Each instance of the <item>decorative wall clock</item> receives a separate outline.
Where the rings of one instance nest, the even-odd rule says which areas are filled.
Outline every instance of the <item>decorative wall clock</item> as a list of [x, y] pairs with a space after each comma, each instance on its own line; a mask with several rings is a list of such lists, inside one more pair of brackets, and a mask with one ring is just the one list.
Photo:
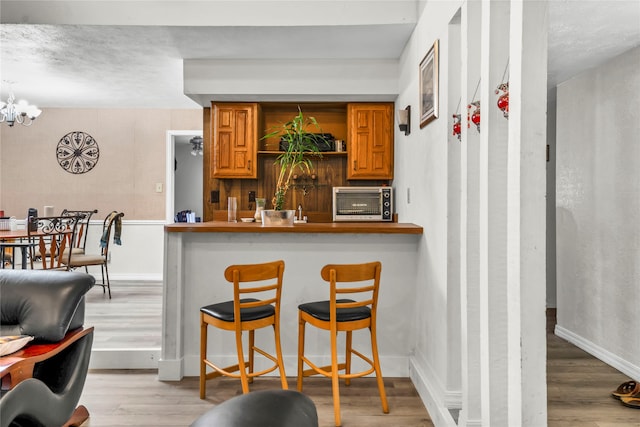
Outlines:
[[99, 158], [99, 148], [97, 143], [93, 137], [87, 133], [80, 131], [73, 131], [62, 137], [58, 143], [56, 149], [56, 154], [59, 165], [68, 172], [74, 174], [82, 174], [88, 172], [95, 167]]

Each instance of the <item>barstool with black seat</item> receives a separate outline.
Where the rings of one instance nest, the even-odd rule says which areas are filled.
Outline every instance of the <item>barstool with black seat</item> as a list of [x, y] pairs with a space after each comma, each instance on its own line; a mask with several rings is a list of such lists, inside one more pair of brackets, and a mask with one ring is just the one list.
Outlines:
[[[368, 375], [375, 372], [384, 414], [389, 412], [378, 355], [376, 332], [376, 317], [381, 268], [380, 261], [360, 264], [325, 265], [321, 271], [321, 277], [330, 284], [330, 300], [313, 302], [299, 305], [299, 328], [297, 389], [302, 392], [303, 384], [303, 377], [319, 374], [332, 378], [332, 386], [335, 422], [336, 426], [341, 426], [339, 388], [339, 379], [344, 379], [347, 386], [351, 379]], [[306, 323], [331, 332], [331, 366], [318, 367], [304, 355], [305, 327]], [[372, 359], [352, 348], [352, 332], [365, 328], [370, 329]], [[345, 362], [339, 364], [337, 354], [337, 335], [341, 330], [346, 332]], [[351, 355], [356, 355], [370, 366], [365, 371], [352, 373]], [[357, 294], [367, 295], [361, 300], [338, 298], [338, 294], [349, 294], [355, 298]], [[304, 363], [311, 367], [304, 371]]]
[[[224, 275], [227, 281], [233, 283], [234, 291], [233, 300], [206, 306], [200, 309], [201, 326], [200, 365], [200, 398], [204, 400], [206, 392], [206, 380], [224, 375], [241, 379], [243, 393], [249, 393], [249, 383], [256, 377], [279, 369], [283, 389], [288, 389], [285, 373], [280, 341], [280, 310], [281, 292], [284, 268], [284, 260], [260, 264], [232, 265], [226, 268]], [[235, 332], [236, 345], [238, 364], [222, 368], [207, 359], [207, 331], [208, 325]], [[271, 325], [274, 330], [276, 356], [272, 355], [255, 346], [254, 331]], [[273, 366], [254, 373], [254, 351], [273, 361]], [[245, 362], [242, 340], [243, 331], [249, 331], [248, 350], [248, 361]], [[206, 373], [207, 365], [215, 371]], [[261, 296], [261, 298], [246, 297], [250, 295]]]

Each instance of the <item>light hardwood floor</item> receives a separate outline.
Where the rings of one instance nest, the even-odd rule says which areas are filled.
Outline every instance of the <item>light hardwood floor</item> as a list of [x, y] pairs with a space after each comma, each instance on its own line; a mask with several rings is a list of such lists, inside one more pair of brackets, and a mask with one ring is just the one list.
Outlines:
[[[82, 427], [114, 426], [186, 426], [212, 406], [241, 393], [239, 382], [231, 378], [208, 381], [206, 401], [198, 398], [198, 378], [190, 377], [178, 382], [160, 382], [155, 371], [135, 371], [91, 370], [80, 402], [89, 408], [92, 417]], [[549, 332], [547, 339], [548, 427], [640, 427], [640, 411], [624, 407], [610, 396], [610, 392], [629, 378], [602, 362]], [[86, 324], [96, 326], [95, 347], [125, 348], [132, 345], [160, 346], [161, 284], [152, 282], [139, 283], [112, 282], [112, 301], [103, 295], [101, 288], [94, 288], [87, 297]], [[349, 387], [341, 387], [341, 402], [343, 425], [347, 427], [409, 427], [433, 426], [429, 416], [409, 378], [385, 378], [391, 414], [383, 415], [374, 379], [355, 379]], [[325, 378], [307, 378], [305, 382], [305, 391], [317, 406], [321, 426], [333, 426], [333, 412], [330, 383]], [[254, 383], [252, 390], [279, 388], [279, 380], [275, 378], [258, 378]], [[295, 378], [289, 378], [289, 386], [295, 389]], [[551, 316], [549, 330], [553, 330], [553, 320]], [[123, 325], [122, 317], [130, 319]]]
[[125, 282], [111, 281], [112, 300], [105, 294], [101, 286], [95, 286], [86, 294], [85, 324], [95, 326], [93, 349], [136, 348], [161, 348], [162, 282]]

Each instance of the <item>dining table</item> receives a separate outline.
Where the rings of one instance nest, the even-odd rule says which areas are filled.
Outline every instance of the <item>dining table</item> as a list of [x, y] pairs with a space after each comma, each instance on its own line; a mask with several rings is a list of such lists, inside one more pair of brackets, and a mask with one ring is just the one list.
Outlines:
[[[23, 240], [28, 238], [29, 234], [27, 229], [17, 229], [15, 230], [0, 230], [0, 268], [5, 268], [6, 256], [6, 249], [10, 248], [14, 251], [19, 249], [21, 252], [21, 263], [22, 269], [27, 269], [27, 260], [28, 258], [27, 253], [30, 243]], [[11, 262], [12, 268], [15, 268], [15, 257], [12, 253]]]

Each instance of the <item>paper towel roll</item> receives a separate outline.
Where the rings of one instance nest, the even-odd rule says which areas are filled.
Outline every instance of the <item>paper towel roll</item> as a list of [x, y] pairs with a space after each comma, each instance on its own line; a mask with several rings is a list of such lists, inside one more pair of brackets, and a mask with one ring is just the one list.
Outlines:
[[50, 217], [55, 216], [54, 210], [54, 206], [44, 206], [44, 216], [46, 217]]

